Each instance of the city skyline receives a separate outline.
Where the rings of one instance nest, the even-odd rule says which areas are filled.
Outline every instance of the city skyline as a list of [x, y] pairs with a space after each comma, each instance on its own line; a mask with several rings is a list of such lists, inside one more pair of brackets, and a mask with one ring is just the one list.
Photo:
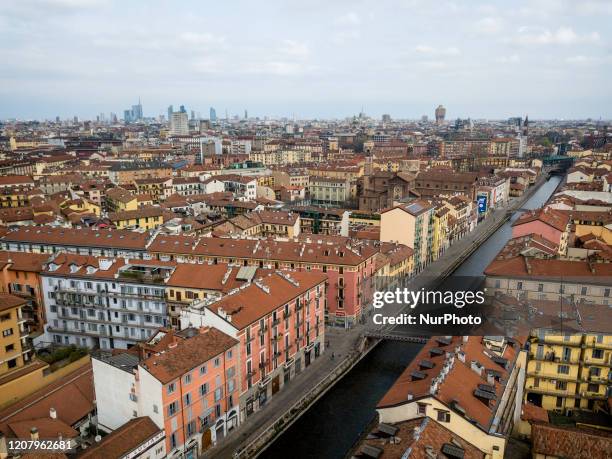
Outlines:
[[572, 2], [558, 0], [520, 2], [509, 7], [500, 2], [430, 4], [416, 0], [375, 3], [370, 1], [326, 3], [280, 3], [265, 9], [240, 1], [231, 6], [217, 4], [201, 13], [195, 3], [125, 5], [115, 2], [56, 0], [32, 0], [0, 5], [3, 68], [1, 92], [0, 118], [38, 119], [75, 116], [92, 119], [99, 113], [118, 113], [141, 97], [146, 117], [163, 114], [173, 100], [205, 114], [212, 105], [221, 113], [242, 114], [246, 108], [253, 117], [342, 118], [359, 113], [361, 105], [374, 118], [388, 112], [394, 118], [417, 119], [426, 114], [431, 118], [438, 103], [448, 108], [447, 119], [470, 117], [496, 119], [527, 113], [534, 119], [608, 119], [612, 94], [605, 80], [611, 70], [610, 33], [606, 25], [612, 13], [612, 6], [604, 1]]

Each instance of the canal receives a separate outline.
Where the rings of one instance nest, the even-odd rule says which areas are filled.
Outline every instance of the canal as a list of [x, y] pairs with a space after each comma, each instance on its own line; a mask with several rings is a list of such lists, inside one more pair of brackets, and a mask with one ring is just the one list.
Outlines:
[[[291, 459], [342, 459], [374, 417], [377, 403], [418, 352], [422, 345], [396, 341], [385, 341], [375, 348], [323, 397], [318, 401], [282, 435], [262, 453], [261, 457], [267, 459], [277, 459], [291, 457]], [[458, 276], [480, 276], [485, 268], [511, 237], [511, 225], [521, 212], [517, 212], [484, 243], [454, 272]], [[561, 181], [561, 177], [553, 176], [526, 202], [523, 208], [532, 209], [541, 207], [555, 190]]]

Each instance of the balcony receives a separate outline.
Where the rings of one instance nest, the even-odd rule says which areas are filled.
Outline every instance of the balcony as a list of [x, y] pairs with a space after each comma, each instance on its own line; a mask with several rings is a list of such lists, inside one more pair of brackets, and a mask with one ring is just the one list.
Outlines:
[[270, 361], [263, 359], [265, 360], [262, 360], [259, 364], [259, 368], [261, 369], [265, 369], [267, 366], [269, 362]]
[[258, 333], [260, 336], [265, 334], [268, 330], [268, 326], [266, 325], [262, 326], [264, 327], [260, 327], [260, 329]]
[[274, 319], [273, 318], [272, 325], [274, 327], [280, 324], [281, 320], [278, 318]]
[[295, 321], [295, 327], [298, 328], [302, 325], [304, 324], [304, 320], [302, 319], [300, 319]]

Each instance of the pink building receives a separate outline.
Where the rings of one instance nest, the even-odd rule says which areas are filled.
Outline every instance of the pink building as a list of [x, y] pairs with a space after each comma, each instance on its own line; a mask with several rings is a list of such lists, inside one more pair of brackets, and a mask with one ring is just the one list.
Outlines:
[[326, 276], [322, 273], [304, 272], [285, 273], [278, 271], [255, 280], [252, 284], [213, 302], [203, 301], [192, 305], [182, 317], [182, 326], [214, 326], [240, 341], [240, 408], [242, 420], [258, 410], [288, 382], [304, 370], [323, 353], [325, 344], [324, 335], [324, 305]]
[[357, 323], [371, 296], [377, 255], [380, 251], [380, 242], [374, 241], [356, 240], [340, 236], [304, 235], [289, 241], [271, 240], [257, 240], [218, 238], [205, 238], [197, 239], [187, 236], [178, 236], [158, 235], [148, 248], [149, 252], [153, 253], [161, 260], [176, 260], [180, 262], [195, 262], [228, 263], [284, 270], [324, 273], [328, 278], [325, 305], [325, 318], [328, 324], [347, 327]]
[[135, 416], [149, 416], [158, 427], [164, 430], [167, 456], [196, 457], [217, 441], [238, 427], [239, 421], [240, 349], [238, 341], [213, 327], [186, 328], [179, 332], [161, 329], [150, 339], [121, 354], [97, 356], [92, 361], [100, 427], [113, 431]]
[[567, 247], [567, 243], [570, 231], [570, 221], [568, 215], [551, 208], [546, 207], [536, 210], [527, 212], [521, 215], [512, 225], [512, 238], [524, 236], [532, 234], [537, 234], [558, 245], [560, 254], [565, 254]]

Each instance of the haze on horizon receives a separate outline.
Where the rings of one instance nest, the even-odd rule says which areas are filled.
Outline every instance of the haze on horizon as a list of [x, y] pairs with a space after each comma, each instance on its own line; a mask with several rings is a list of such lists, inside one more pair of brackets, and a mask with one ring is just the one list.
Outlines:
[[209, 106], [215, 106], [218, 116], [248, 112], [250, 116], [295, 116], [301, 118], [342, 118], [363, 111], [375, 117], [387, 112], [394, 118], [432, 117], [438, 103], [447, 106], [447, 118], [465, 117], [497, 119], [528, 114], [530, 118], [610, 119], [612, 60], [612, 1], [539, 0], [503, 1], [350, 0], [323, 1], [271, 0], [259, 3], [243, 0], [211, 4], [189, 0], [178, 3], [159, 0], [131, 2], [95, 0], [8, 0], [0, 3], [0, 118], [39, 119], [61, 117], [95, 118], [100, 112], [119, 114], [141, 98], [145, 116], [165, 115], [168, 105], [182, 105], [207, 117]]

